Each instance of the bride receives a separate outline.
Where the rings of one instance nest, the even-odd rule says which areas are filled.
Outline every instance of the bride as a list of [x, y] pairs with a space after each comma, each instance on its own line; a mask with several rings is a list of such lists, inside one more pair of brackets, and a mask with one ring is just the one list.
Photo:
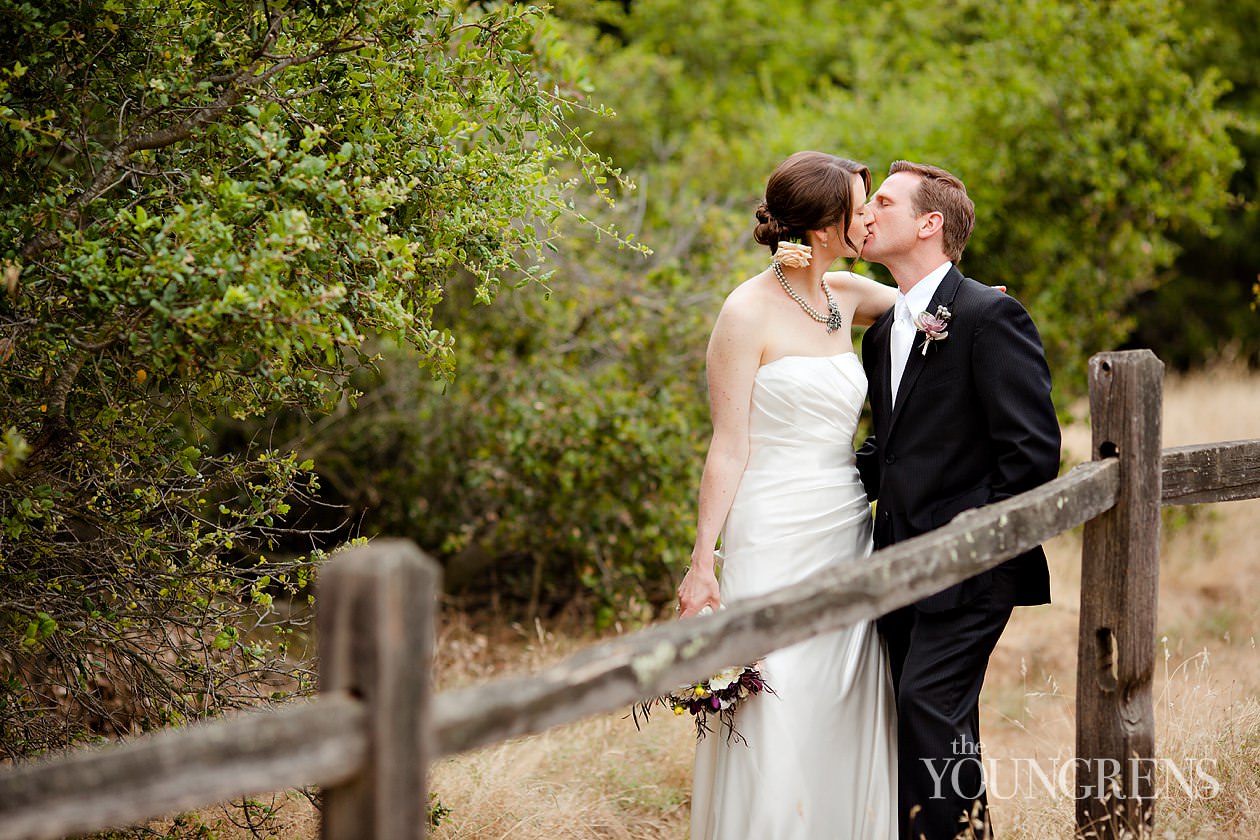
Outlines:
[[[871, 513], [854, 461], [853, 439], [867, 387], [863, 368], [853, 349], [851, 327], [868, 324], [894, 304], [895, 290], [848, 272], [826, 272], [836, 258], [857, 256], [865, 236], [862, 214], [871, 179], [867, 167], [831, 155], [804, 150], [789, 157], [770, 175], [753, 237], [774, 255], [771, 267], [741, 284], [726, 299], [713, 330], [707, 354], [707, 372], [714, 431], [701, 482], [696, 540], [691, 565], [678, 589], [680, 613], [686, 617], [802, 581], [833, 565], [862, 563], [871, 550]], [[714, 733], [697, 746], [690, 840], [812, 840], [892, 838], [896, 835], [895, 707], [885, 652], [873, 622], [864, 622], [841, 631], [818, 636], [766, 656], [761, 672], [775, 693], [751, 697], [737, 710], [736, 727], [748, 744]]]

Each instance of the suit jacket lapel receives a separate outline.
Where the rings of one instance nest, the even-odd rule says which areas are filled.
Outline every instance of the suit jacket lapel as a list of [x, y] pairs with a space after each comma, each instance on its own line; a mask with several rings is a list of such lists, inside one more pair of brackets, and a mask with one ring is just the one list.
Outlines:
[[[923, 354], [923, 346], [927, 340], [925, 334], [920, 331], [916, 333], [901, 381], [898, 387], [897, 400], [891, 411], [890, 429], [895, 426], [919, 376], [927, 362], [927, 354]], [[957, 291], [962, 282], [963, 276], [954, 265], [942, 280], [932, 298], [926, 311], [934, 313], [938, 306], [944, 305], [952, 312]]]

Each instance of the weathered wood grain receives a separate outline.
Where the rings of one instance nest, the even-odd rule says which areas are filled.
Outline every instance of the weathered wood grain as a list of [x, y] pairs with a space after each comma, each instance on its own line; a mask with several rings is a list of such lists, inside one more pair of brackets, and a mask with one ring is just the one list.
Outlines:
[[309, 785], [335, 785], [355, 775], [364, 763], [367, 752], [366, 706], [344, 693], [330, 693], [313, 700], [296, 702], [277, 711], [259, 711], [148, 735], [125, 744], [87, 750], [11, 769], [0, 775], [0, 840], [48, 840], [85, 832], [127, 827], [150, 819], [244, 796]]
[[361, 772], [344, 783], [324, 789], [322, 835], [325, 840], [423, 840], [426, 831], [428, 806], [425, 784], [432, 737], [429, 727], [429, 691], [440, 568], [408, 540], [380, 540], [337, 557], [320, 573], [318, 623], [321, 691], [348, 692], [362, 698], [368, 707], [368, 755]]
[[602, 713], [617, 710], [734, 663], [751, 662], [769, 652], [814, 635], [878, 616], [989, 568], [1101, 513], [1114, 503], [1118, 486], [1119, 466], [1114, 461], [1080, 465], [1061, 478], [1023, 495], [963, 514], [939, 530], [877, 552], [862, 564], [821, 574], [814, 579], [735, 606], [716, 615], [660, 625], [586, 649], [563, 662], [532, 675], [498, 680], [438, 695], [435, 704], [435, 755], [449, 755]]
[[1162, 500], [1165, 505], [1197, 504], [1260, 498], [1260, 439], [1196, 445], [1165, 449], [1162, 454]]
[[1085, 524], [1082, 553], [1081, 602], [1078, 642], [1076, 804], [1077, 836], [1103, 838], [1150, 837], [1154, 826], [1154, 719], [1152, 693], [1158, 584], [1161, 487], [1161, 431], [1163, 364], [1148, 350], [1098, 354], [1090, 362], [1090, 396], [1094, 458], [1116, 458], [1120, 467], [1120, 487], [1115, 506]]

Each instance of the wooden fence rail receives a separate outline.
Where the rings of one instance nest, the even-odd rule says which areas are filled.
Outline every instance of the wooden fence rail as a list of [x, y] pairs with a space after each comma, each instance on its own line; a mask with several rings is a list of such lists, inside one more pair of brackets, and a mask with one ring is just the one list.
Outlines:
[[[0, 840], [43, 840], [131, 825], [151, 818], [279, 789], [318, 784], [324, 789], [324, 838], [423, 838], [425, 830], [424, 772], [432, 760], [620, 708], [736, 662], [749, 661], [803, 639], [888, 612], [971, 576], [1085, 523], [1078, 684], [1078, 835], [1108, 837], [1154, 826], [1154, 792], [1128, 769], [1133, 759], [1154, 759], [1151, 698], [1160, 506], [1260, 498], [1260, 439], [1159, 450], [1160, 362], [1147, 351], [1101, 354], [1090, 361], [1094, 459], [1036, 490], [961, 515], [939, 530], [877, 552], [860, 568], [838, 569], [707, 617], [663, 624], [589, 647], [540, 672], [428, 696], [439, 569], [408, 542], [384, 540], [339, 556], [322, 571], [319, 586], [320, 695], [311, 700], [145, 736], [128, 743], [20, 766], [0, 773]], [[1079, 768], [1114, 761], [1121, 770], [1105, 790], [1084, 785]]]

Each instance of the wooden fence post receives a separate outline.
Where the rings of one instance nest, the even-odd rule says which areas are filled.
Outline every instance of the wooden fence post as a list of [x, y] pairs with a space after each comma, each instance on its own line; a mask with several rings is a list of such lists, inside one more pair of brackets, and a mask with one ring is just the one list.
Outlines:
[[1146, 837], [1153, 828], [1155, 758], [1152, 682], [1154, 672], [1161, 494], [1161, 429], [1163, 365], [1149, 350], [1102, 353], [1090, 359], [1090, 397], [1094, 460], [1117, 457], [1120, 465], [1120, 489], [1115, 507], [1086, 523], [1083, 538], [1077, 692], [1076, 820], [1078, 837]]
[[323, 840], [424, 840], [428, 815], [426, 772], [431, 749], [430, 680], [440, 568], [410, 541], [378, 540], [334, 559], [321, 571], [318, 590], [319, 691], [345, 691], [363, 700], [368, 706], [368, 756], [363, 772], [349, 783], [324, 790], [322, 834]]

